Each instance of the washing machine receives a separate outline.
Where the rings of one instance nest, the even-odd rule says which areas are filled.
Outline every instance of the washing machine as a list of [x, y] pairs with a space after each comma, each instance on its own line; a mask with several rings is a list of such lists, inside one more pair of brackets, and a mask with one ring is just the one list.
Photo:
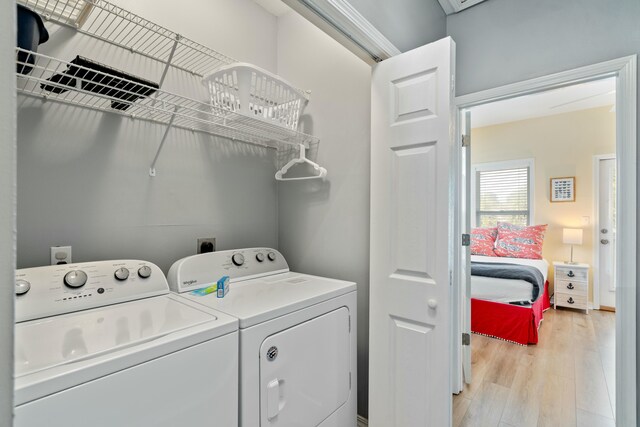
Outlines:
[[238, 319], [171, 294], [164, 274], [155, 264], [137, 260], [118, 260], [29, 268], [16, 270], [15, 383], [15, 427], [62, 426], [66, 427], [161, 426], [237, 426], [238, 360]]
[[[356, 427], [356, 283], [292, 272], [282, 254], [271, 248], [251, 248], [209, 253], [187, 257], [174, 263], [167, 276], [171, 290], [194, 302], [238, 318], [240, 328], [240, 426], [245, 427], [271, 426], [290, 427]], [[228, 294], [220, 299], [216, 292], [208, 293], [196, 290], [212, 286], [226, 275], [230, 281]]]

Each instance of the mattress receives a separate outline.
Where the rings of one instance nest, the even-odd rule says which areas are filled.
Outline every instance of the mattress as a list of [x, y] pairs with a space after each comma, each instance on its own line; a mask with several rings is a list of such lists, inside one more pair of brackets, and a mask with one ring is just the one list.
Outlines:
[[[533, 291], [533, 285], [525, 280], [504, 279], [476, 276], [471, 276], [471, 297], [477, 299], [487, 300], [507, 303], [514, 302], [530, 301]], [[471, 262], [498, 263], [503, 263], [525, 265], [537, 268], [543, 275], [544, 282], [548, 281], [547, 280], [549, 265], [548, 261], [541, 259], [540, 260], [530, 259], [499, 257], [492, 257], [472, 255]]]

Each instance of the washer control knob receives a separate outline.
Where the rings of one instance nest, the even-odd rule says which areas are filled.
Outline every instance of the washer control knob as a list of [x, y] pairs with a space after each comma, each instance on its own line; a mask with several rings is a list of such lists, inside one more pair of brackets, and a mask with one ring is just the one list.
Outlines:
[[22, 295], [27, 293], [30, 289], [30, 282], [26, 281], [27, 280], [17, 279], [15, 283], [15, 291], [16, 295]]
[[152, 273], [152, 269], [148, 266], [144, 265], [138, 269], [138, 276], [141, 278], [145, 279], [150, 277]]
[[244, 256], [240, 253], [237, 253], [232, 256], [232, 261], [234, 265], [239, 266], [243, 265], [245, 261], [245, 260]]
[[276, 256], [275, 252], [269, 252], [267, 256], [270, 261], [275, 261], [276, 257]]
[[263, 262], [265, 259], [265, 257], [263, 253], [260, 253], [256, 254], [256, 260], [259, 262]]
[[65, 285], [71, 288], [79, 288], [85, 285], [87, 281], [87, 275], [84, 271], [80, 270], [73, 270], [69, 272], [64, 276], [64, 281]]
[[119, 281], [124, 281], [128, 279], [129, 275], [129, 271], [126, 267], [122, 267], [117, 269], [114, 273], [114, 277]]

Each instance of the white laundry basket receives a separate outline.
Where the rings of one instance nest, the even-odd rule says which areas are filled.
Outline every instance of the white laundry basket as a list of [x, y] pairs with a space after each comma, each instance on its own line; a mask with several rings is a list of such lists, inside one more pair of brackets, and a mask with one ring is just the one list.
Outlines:
[[220, 68], [203, 78], [203, 82], [208, 88], [212, 105], [216, 107], [250, 116], [259, 118], [289, 129], [296, 130], [301, 112], [308, 100], [308, 94], [296, 88], [279, 77], [250, 64], [242, 63], [236, 63]]

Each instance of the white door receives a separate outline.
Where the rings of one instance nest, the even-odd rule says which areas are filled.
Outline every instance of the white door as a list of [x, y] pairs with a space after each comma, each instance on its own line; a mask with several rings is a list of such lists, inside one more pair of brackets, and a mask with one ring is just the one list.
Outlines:
[[599, 251], [598, 258], [598, 271], [599, 301], [600, 307], [615, 308], [615, 243], [616, 235], [615, 212], [616, 190], [616, 171], [615, 158], [609, 159], [599, 159], [598, 164], [598, 199], [598, 240], [596, 243]]
[[375, 66], [372, 75], [370, 311], [369, 426], [376, 427], [448, 426], [451, 422], [451, 388], [450, 381], [451, 331], [450, 282], [453, 242], [450, 230], [454, 221], [452, 174], [453, 125], [452, 118], [455, 64], [455, 44], [450, 37], [388, 59]]

